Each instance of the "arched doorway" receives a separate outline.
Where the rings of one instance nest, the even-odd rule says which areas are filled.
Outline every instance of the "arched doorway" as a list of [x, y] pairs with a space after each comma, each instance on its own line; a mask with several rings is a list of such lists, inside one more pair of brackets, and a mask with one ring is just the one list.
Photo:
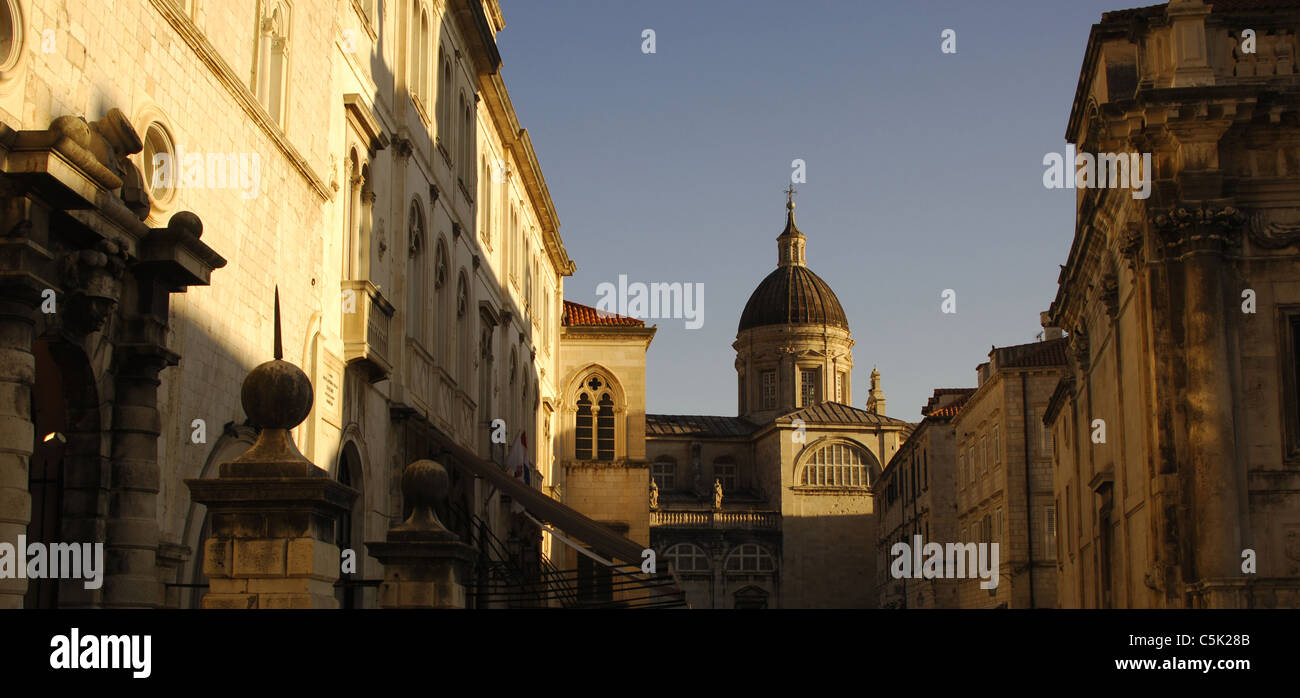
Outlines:
[[[336, 522], [335, 542], [341, 556], [350, 549], [355, 566], [355, 572], [341, 572], [340, 583], [335, 589], [340, 609], [360, 608], [361, 604], [360, 588], [355, 584], [362, 576], [362, 559], [365, 553], [360, 547], [363, 536], [364, 493], [353, 501], [352, 508], [341, 512]], [[343, 445], [335, 471], [335, 477], [338, 482], [359, 491], [363, 490], [363, 473], [360, 452], [355, 442], [349, 441]]]
[[[68, 430], [68, 417], [61, 371], [46, 342], [39, 339], [32, 343], [35, 362], [35, 383], [32, 393], [32, 419], [34, 426], [34, 444], [29, 466], [28, 488], [31, 498], [31, 518], [27, 531], [27, 541], [49, 544], [60, 540], [62, 510], [64, 458], [67, 450]], [[24, 608], [56, 608], [58, 603], [58, 585], [56, 580], [29, 579], [24, 604]], [[19, 560], [23, 560], [26, 552], [20, 552]]]
[[[29, 543], [74, 543], [105, 544], [103, 513], [107, 507], [107, 480], [96, 385], [93, 371], [82, 349], [51, 333], [32, 341], [36, 377], [32, 389], [33, 455], [29, 462], [28, 490], [31, 496], [31, 516], [26, 538]], [[29, 579], [24, 604], [28, 608], [97, 607], [102, 591], [86, 589], [84, 579]]]

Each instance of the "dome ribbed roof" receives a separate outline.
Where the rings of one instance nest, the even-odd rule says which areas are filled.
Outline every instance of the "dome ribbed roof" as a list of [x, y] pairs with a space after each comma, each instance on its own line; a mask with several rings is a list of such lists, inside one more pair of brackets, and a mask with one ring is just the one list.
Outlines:
[[797, 265], [780, 266], [767, 276], [752, 293], [741, 315], [738, 331], [764, 326], [784, 324], [817, 324], [849, 329], [847, 318], [838, 299], [827, 283], [805, 266]]
[[804, 258], [806, 238], [795, 223], [793, 195], [794, 190], [792, 185], [788, 192], [786, 227], [778, 238], [778, 268], [763, 279], [750, 297], [741, 315], [738, 332], [761, 326], [792, 324], [807, 324], [831, 326], [849, 330], [847, 318], [838, 299], [827, 283], [806, 267]]

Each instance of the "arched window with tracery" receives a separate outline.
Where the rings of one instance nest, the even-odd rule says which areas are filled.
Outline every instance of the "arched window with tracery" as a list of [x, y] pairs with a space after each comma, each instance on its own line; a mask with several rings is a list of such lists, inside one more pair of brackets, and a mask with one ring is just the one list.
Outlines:
[[607, 378], [597, 374], [591, 374], [580, 384], [576, 402], [575, 435], [575, 457], [580, 460], [614, 460], [616, 455], [616, 426], [614, 393]]
[[814, 487], [842, 487], [865, 488], [870, 486], [870, 478], [869, 467], [874, 461], [870, 454], [860, 447], [849, 443], [837, 442], [823, 445], [811, 453], [805, 460], [798, 481], [800, 485]]

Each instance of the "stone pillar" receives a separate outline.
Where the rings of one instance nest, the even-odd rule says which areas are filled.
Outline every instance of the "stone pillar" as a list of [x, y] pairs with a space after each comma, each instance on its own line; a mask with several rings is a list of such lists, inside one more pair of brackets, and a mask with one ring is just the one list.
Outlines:
[[280, 359], [278, 297], [276, 307], [276, 358], [253, 369], [243, 383], [240, 400], [251, 422], [262, 429], [254, 447], [234, 461], [221, 464], [217, 479], [186, 479], [193, 501], [207, 505], [212, 534], [204, 543], [204, 571], [211, 585], [202, 602], [203, 608], [338, 608], [334, 587], [340, 576], [340, 554], [333, 542], [336, 517], [351, 506], [358, 492], [328, 477], [326, 471], [309, 462], [295, 447], [289, 432], [309, 415], [314, 400], [310, 381], [299, 368]]
[[129, 346], [118, 348], [115, 364], [111, 482], [112, 486], [105, 553], [107, 573], [104, 584], [104, 606], [109, 607], [159, 607], [162, 602], [162, 587], [158, 577], [156, 555], [160, 537], [157, 516], [157, 501], [160, 488], [160, 471], [157, 454], [161, 423], [157, 407], [157, 392], [160, 372], [172, 362], [165, 349]]
[[1236, 446], [1228, 344], [1223, 255], [1239, 233], [1241, 214], [1229, 206], [1176, 209], [1153, 219], [1166, 237], [1168, 257], [1179, 256], [1182, 260], [1184, 347], [1186, 382], [1183, 398], [1187, 430], [1188, 470], [1184, 482], [1190, 484], [1192, 509], [1188, 522], [1192, 530], [1191, 551], [1194, 581], [1200, 584], [1239, 577], [1242, 546], [1242, 523], [1240, 505], [1241, 477]]
[[[16, 545], [19, 536], [26, 534], [31, 514], [31, 500], [28, 487], [30, 458], [33, 452], [34, 436], [31, 418], [31, 391], [34, 384], [35, 362], [31, 349], [34, 326], [34, 317], [41, 300], [39, 284], [33, 276], [0, 272], [0, 540]], [[22, 609], [27, 586], [27, 579], [8, 578], [0, 580], [0, 609]]]
[[408, 466], [401, 477], [403, 498], [412, 505], [412, 512], [407, 521], [389, 530], [385, 542], [365, 543], [371, 555], [384, 565], [384, 579], [380, 589], [380, 603], [383, 608], [441, 608], [462, 609], [466, 607], [466, 584], [471, 578], [476, 549], [459, 541], [458, 537], [443, 526], [434, 512], [434, 506], [446, 500], [449, 487], [449, 477], [443, 466], [431, 460], [419, 460]]

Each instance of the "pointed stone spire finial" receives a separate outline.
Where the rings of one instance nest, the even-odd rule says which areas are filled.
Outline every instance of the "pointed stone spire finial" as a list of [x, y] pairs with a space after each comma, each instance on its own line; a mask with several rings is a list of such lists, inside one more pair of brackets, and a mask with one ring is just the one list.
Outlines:
[[299, 367], [283, 360], [279, 296], [277, 285], [274, 296], [274, 315], [273, 360], [262, 363], [251, 370], [244, 380], [241, 389], [241, 403], [251, 424], [261, 430], [257, 441], [244, 455], [220, 466], [221, 477], [256, 476], [283, 477], [305, 476], [320, 477], [325, 472], [313, 464], [297, 449], [289, 432], [308, 417], [315, 400], [310, 379]]
[[780, 266], [805, 266], [804, 253], [805, 237], [795, 224], [793, 197], [796, 191], [792, 182], [785, 191], [787, 195], [787, 222], [784, 230], [778, 238], [778, 261]]
[[274, 335], [273, 358], [276, 360], [283, 360], [283, 354], [281, 332], [281, 328], [280, 307], [278, 291], [278, 283], [275, 288], [274, 303]]

